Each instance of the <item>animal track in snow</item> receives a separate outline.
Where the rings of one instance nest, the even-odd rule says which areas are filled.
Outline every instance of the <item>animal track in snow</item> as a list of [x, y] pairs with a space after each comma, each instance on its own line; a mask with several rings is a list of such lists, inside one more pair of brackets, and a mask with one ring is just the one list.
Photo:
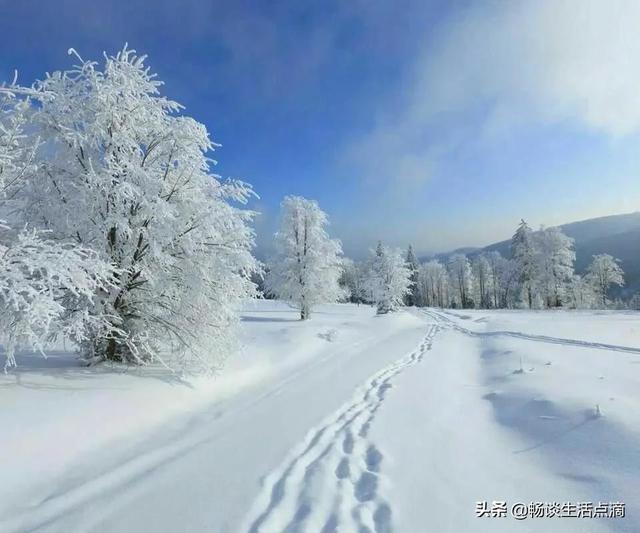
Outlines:
[[266, 478], [263, 490], [254, 507], [247, 529], [250, 533], [276, 533], [353, 531], [360, 533], [388, 533], [392, 531], [392, 509], [380, 494], [380, 485], [385, 455], [369, 439], [369, 430], [377, 412], [392, 385], [391, 380], [405, 369], [421, 361], [428, 350], [439, 327], [431, 324], [427, 334], [417, 349], [379, 371], [357, 390], [352, 399], [318, 427], [310, 432], [305, 442], [295, 449], [283, 464]]

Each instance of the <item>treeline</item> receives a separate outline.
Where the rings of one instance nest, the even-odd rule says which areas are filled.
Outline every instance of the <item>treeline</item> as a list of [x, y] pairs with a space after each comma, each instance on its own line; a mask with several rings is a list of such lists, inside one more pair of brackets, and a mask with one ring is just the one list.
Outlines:
[[[496, 251], [482, 253], [470, 258], [462, 254], [454, 254], [445, 262], [435, 259], [419, 263], [410, 245], [405, 257], [405, 266], [409, 272], [410, 284], [404, 297], [405, 305], [462, 308], [501, 309], [527, 308], [536, 309], [566, 308], [573, 309], [604, 308], [635, 306], [640, 300], [637, 296], [628, 303], [609, 298], [610, 288], [624, 285], [624, 274], [618, 260], [607, 254], [596, 255], [582, 277], [575, 272], [575, 260], [574, 241], [555, 227], [534, 231], [522, 220], [511, 240], [511, 257], [507, 258]], [[369, 265], [346, 259], [341, 280], [342, 285], [348, 293], [348, 301], [355, 303], [375, 303], [374, 295], [368, 289]]]

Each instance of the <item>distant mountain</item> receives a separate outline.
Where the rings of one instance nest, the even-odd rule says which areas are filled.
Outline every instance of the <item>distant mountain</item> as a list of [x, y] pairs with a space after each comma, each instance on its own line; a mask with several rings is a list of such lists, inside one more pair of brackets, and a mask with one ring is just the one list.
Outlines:
[[462, 254], [472, 257], [478, 253], [483, 250], [483, 248], [475, 247], [463, 247], [454, 250], [450, 252], [444, 253], [434, 254], [427, 259], [437, 259], [441, 261], [445, 261], [453, 255], [458, 254]]
[[[609, 254], [621, 261], [621, 266], [625, 273], [625, 286], [619, 293], [622, 297], [627, 297], [636, 292], [640, 292], [640, 211], [628, 214], [607, 216], [570, 223], [559, 226], [566, 235], [574, 239], [576, 255], [576, 269], [577, 273], [583, 273], [592, 259], [593, 255], [605, 253]], [[439, 254], [435, 257], [441, 260], [445, 260], [455, 253], [464, 253], [471, 258], [483, 252], [497, 251], [506, 257], [510, 257], [510, 239], [489, 245], [483, 248], [462, 248], [446, 254]]]

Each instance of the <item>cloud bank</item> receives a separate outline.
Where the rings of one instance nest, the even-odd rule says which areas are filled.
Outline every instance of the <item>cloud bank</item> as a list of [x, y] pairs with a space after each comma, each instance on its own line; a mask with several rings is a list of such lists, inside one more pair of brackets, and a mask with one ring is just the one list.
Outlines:
[[346, 158], [358, 164], [362, 175], [390, 178], [396, 183], [422, 183], [432, 175], [438, 162], [468, 142], [493, 141], [521, 127], [560, 124], [614, 138], [638, 132], [640, 126], [640, 3], [632, 0], [603, 1], [593, 0], [530, 0], [517, 2], [483, 2], [453, 14], [435, 33], [425, 36], [423, 47], [414, 64], [407, 72], [396, 103], [376, 117], [374, 127], [350, 144]]

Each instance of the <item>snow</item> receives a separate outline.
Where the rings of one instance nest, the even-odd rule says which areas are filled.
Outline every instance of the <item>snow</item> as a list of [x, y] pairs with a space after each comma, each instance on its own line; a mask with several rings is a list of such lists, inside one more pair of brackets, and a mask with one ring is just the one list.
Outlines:
[[[11, 407], [0, 411], [0, 453], [4, 459], [0, 481], [0, 531], [208, 531], [221, 532], [340, 531], [413, 532], [424, 531], [640, 531], [640, 316], [633, 312], [505, 311], [448, 311], [412, 309], [377, 317], [372, 307], [340, 304], [319, 306], [309, 321], [298, 321], [298, 312], [279, 302], [257, 301], [246, 304], [242, 314], [242, 350], [216, 378], [178, 376], [156, 368], [133, 370], [115, 365], [89, 369], [81, 367], [63, 349], [45, 360], [34, 356], [18, 356], [18, 369], [0, 378], [0, 402]], [[553, 518], [476, 518], [476, 501], [505, 502], [626, 502], [626, 519]]]
[[[461, 334], [460, 330], [446, 328], [448, 321], [435, 315], [444, 328], [435, 340], [430, 364], [417, 366], [414, 372], [401, 375], [382, 410], [371, 436], [386, 453], [383, 471], [395, 490], [390, 491], [398, 531], [411, 531], [411, 525], [427, 523], [437, 531], [610, 531], [638, 531], [637, 511], [640, 506], [638, 472], [640, 466], [638, 421], [640, 351], [627, 353], [569, 344], [548, 343], [535, 337], [541, 329], [555, 336], [566, 332], [566, 324], [573, 321], [575, 330], [592, 330], [586, 337], [592, 340], [598, 332], [627, 333], [616, 338], [625, 344], [638, 346], [638, 333], [628, 327], [632, 314], [563, 313], [565, 319], [559, 323], [553, 313], [509, 312], [465, 312], [452, 320], [459, 328], [469, 326], [480, 335]], [[473, 501], [506, 502], [626, 502], [627, 519], [530, 519], [524, 520], [476, 518], [470, 509]], [[418, 428], [409, 440], [393, 438], [406, 427]], [[509, 330], [532, 336], [528, 339], [490, 333]], [[595, 406], [600, 405], [603, 417], [595, 417]], [[404, 461], [405, 457], [421, 458], [417, 461]], [[518, 373], [522, 357], [524, 373]]]

